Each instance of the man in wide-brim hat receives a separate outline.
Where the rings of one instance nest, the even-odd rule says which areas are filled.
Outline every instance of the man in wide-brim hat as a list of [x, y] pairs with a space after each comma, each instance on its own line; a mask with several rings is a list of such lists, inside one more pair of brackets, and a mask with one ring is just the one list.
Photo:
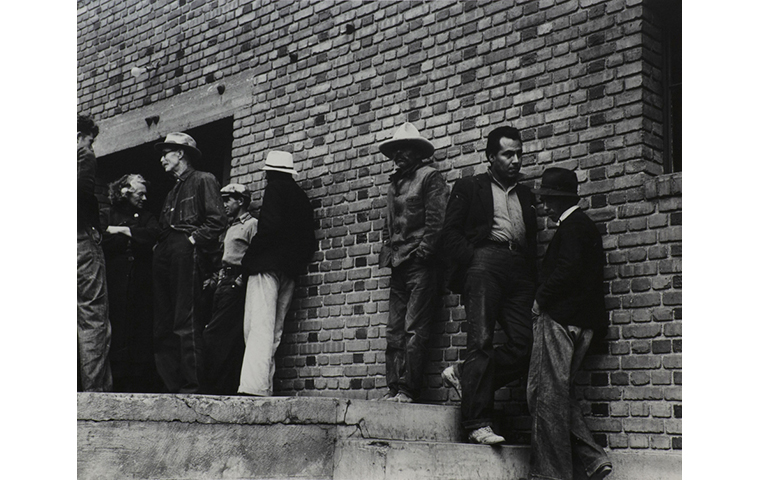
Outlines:
[[607, 324], [604, 300], [604, 255], [601, 236], [595, 224], [578, 206], [577, 179], [575, 173], [567, 169], [554, 167], [546, 169], [542, 176], [540, 188], [533, 191], [544, 202], [546, 213], [558, 226], [544, 256], [533, 310], [534, 322], [534, 337], [528, 377], [527, 395], [528, 405], [533, 418], [531, 441], [532, 450], [530, 470], [531, 478], [573, 478], [573, 462], [577, 460], [589, 479], [600, 480], [611, 472], [612, 466], [603, 448], [595, 442], [585, 422], [579, 405], [573, 395], [573, 381], [595, 333], [604, 336]]
[[435, 168], [422, 162], [434, 154], [436, 148], [410, 123], [404, 123], [394, 134], [392, 138], [381, 143], [378, 149], [396, 164], [397, 169], [390, 177], [385, 222], [382, 232], [383, 245], [380, 253], [379, 267], [391, 267], [390, 308], [386, 334], [386, 378], [388, 390], [383, 399], [407, 403], [418, 400], [423, 386], [423, 377], [431, 325], [437, 310], [441, 284], [441, 272], [437, 265], [440, 233], [443, 223], [448, 190], [445, 180]]
[[219, 236], [226, 228], [227, 220], [217, 180], [211, 173], [194, 170], [193, 162], [202, 157], [193, 137], [181, 131], [167, 134], [164, 141], [156, 144], [154, 148], [161, 153], [160, 161], [165, 170], [176, 178], [176, 184], [166, 197], [159, 221], [160, 233], [153, 259], [154, 301], [154, 350], [157, 369], [169, 393], [196, 393], [200, 389], [203, 320], [199, 318], [199, 301], [204, 279], [213, 273], [220, 249]]

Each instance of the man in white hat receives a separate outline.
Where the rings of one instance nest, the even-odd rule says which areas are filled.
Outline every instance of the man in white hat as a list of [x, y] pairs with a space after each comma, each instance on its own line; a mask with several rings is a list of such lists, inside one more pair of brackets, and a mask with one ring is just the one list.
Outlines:
[[275, 371], [274, 356], [281, 339], [285, 317], [292, 300], [296, 278], [311, 260], [316, 247], [314, 228], [313, 209], [307, 196], [294, 180], [293, 157], [291, 153], [280, 151], [269, 151], [263, 169], [266, 173], [266, 185], [260, 210], [257, 234], [253, 237], [241, 263], [249, 275], [247, 286], [244, 320], [244, 336], [246, 344], [238, 393], [260, 396], [271, 396], [273, 392], [273, 379]]
[[203, 389], [204, 393], [223, 395], [234, 395], [237, 391], [245, 346], [243, 334], [243, 324], [247, 278], [242, 269], [242, 259], [257, 231], [258, 220], [248, 212], [250, 197], [246, 187], [242, 184], [232, 183], [220, 189], [227, 217], [230, 223], [223, 237], [223, 247], [221, 261], [222, 267], [217, 273], [214, 279], [216, 286], [214, 294], [211, 320], [203, 331], [204, 363], [204, 373]]
[[161, 153], [161, 163], [165, 170], [176, 178], [176, 184], [167, 195], [159, 221], [160, 230], [159, 241], [154, 251], [153, 264], [154, 294], [154, 349], [157, 369], [169, 393], [197, 393], [202, 372], [202, 340], [203, 322], [199, 314], [203, 279], [213, 273], [210, 260], [220, 249], [219, 237], [225, 229], [227, 222], [218, 182], [212, 174], [195, 170], [193, 163], [202, 158], [194, 139], [185, 133], [176, 132], [168, 134], [164, 142], [157, 143], [154, 148]]
[[448, 190], [445, 180], [435, 168], [423, 162], [434, 154], [435, 149], [431, 142], [424, 138], [411, 123], [405, 123], [395, 133], [392, 138], [381, 143], [378, 148], [387, 157], [393, 160], [398, 169], [390, 176], [385, 222], [382, 232], [383, 245], [379, 256], [379, 267], [391, 267], [389, 315], [386, 333], [386, 379], [388, 390], [383, 399], [406, 403], [418, 400], [423, 386], [423, 376], [431, 325], [437, 310], [440, 296], [441, 280], [439, 251], [439, 239], [443, 223]]

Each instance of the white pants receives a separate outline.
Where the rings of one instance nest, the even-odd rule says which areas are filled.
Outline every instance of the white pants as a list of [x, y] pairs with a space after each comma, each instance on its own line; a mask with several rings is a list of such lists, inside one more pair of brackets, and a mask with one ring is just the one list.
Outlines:
[[245, 351], [238, 392], [252, 395], [271, 396], [273, 391], [273, 379], [275, 371], [275, 353], [282, 337], [285, 316], [290, 306], [294, 291], [295, 281], [280, 272], [267, 272], [253, 275], [248, 278], [245, 303], [244, 326]]

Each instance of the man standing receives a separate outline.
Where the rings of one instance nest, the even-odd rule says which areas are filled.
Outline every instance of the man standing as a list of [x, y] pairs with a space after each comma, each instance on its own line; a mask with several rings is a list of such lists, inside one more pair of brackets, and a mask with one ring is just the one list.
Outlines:
[[102, 236], [99, 221], [99, 208], [94, 189], [97, 161], [91, 146], [100, 129], [90, 117], [79, 115], [77, 121], [78, 162], [77, 175], [77, 274], [78, 312], [77, 318], [78, 368], [79, 380], [83, 391], [99, 392], [112, 390], [112, 377], [108, 357], [111, 339], [111, 327], [108, 314], [109, 308], [106, 281], [105, 259], [100, 244]]
[[286, 314], [290, 306], [295, 286], [295, 279], [312, 258], [316, 245], [314, 230], [313, 210], [307, 196], [292, 177], [297, 173], [293, 166], [293, 154], [283, 151], [270, 151], [265, 162], [266, 184], [259, 216], [258, 230], [242, 260], [242, 264], [249, 276], [246, 293], [246, 302], [244, 318], [244, 336], [246, 344], [238, 392], [249, 395], [272, 396], [275, 367], [274, 356], [281, 339]]
[[561, 168], [547, 168], [542, 177], [541, 188], [535, 191], [540, 197], [550, 218], [559, 225], [548, 247], [542, 266], [539, 285], [533, 307], [534, 322], [533, 327], [534, 343], [531, 357], [527, 392], [529, 408], [533, 417], [532, 432], [531, 479], [553, 479], [572, 480], [573, 476], [573, 458], [580, 460], [577, 466], [592, 480], [602, 479], [611, 472], [612, 466], [605, 452], [593, 439], [585, 422], [580, 408], [573, 395], [573, 381], [588, 348], [595, 330], [603, 334], [608, 322], [604, 301], [603, 278], [604, 256], [601, 237], [594, 223], [578, 208], [577, 179], [574, 172]]
[[379, 145], [379, 150], [396, 164], [397, 170], [390, 176], [385, 223], [382, 232], [383, 244], [379, 258], [379, 267], [391, 267], [389, 315], [386, 333], [386, 378], [389, 390], [383, 398], [404, 403], [416, 401], [421, 391], [431, 325], [436, 312], [440, 294], [440, 275], [438, 251], [440, 234], [443, 222], [447, 197], [447, 185], [438, 170], [422, 162], [433, 155], [435, 150], [431, 142], [421, 136], [412, 123], [404, 123], [395, 133], [393, 137]]
[[214, 294], [212, 319], [205, 328], [203, 334], [205, 372], [204, 391], [211, 394], [232, 395], [237, 392], [245, 347], [243, 332], [243, 324], [247, 278], [241, 266], [242, 259], [257, 231], [258, 220], [252, 217], [247, 210], [250, 203], [250, 197], [245, 186], [240, 184], [229, 184], [221, 189], [221, 194], [228, 219], [230, 223], [223, 240], [222, 268], [218, 273], [216, 280], [217, 286]]
[[154, 251], [153, 266], [155, 311], [154, 328], [154, 346], [157, 369], [169, 393], [194, 393], [198, 391], [202, 365], [202, 349], [201, 345], [203, 326], [198, 310], [203, 278], [212, 272], [206, 271], [209, 256], [220, 248], [219, 238], [227, 223], [217, 181], [212, 174], [195, 170], [193, 164], [202, 158], [194, 139], [185, 133], [169, 133], [164, 142], [157, 143], [154, 148], [161, 152], [161, 163], [165, 170], [176, 177], [176, 183], [166, 198], [159, 222], [160, 229], [159, 242]]
[[[444, 246], [455, 268], [450, 287], [456, 293], [461, 293], [467, 317], [467, 348], [465, 362], [444, 369], [442, 376], [445, 383], [455, 388], [462, 397], [462, 421], [471, 441], [483, 444], [497, 444], [506, 441], [503, 437], [494, 433], [492, 420], [495, 391], [510, 382], [519, 379], [527, 373], [532, 342], [530, 309], [535, 289], [536, 218], [535, 198], [528, 188], [517, 183], [522, 161], [522, 145], [519, 131], [512, 127], [499, 127], [489, 133], [485, 154], [490, 165], [489, 172], [457, 180], [447, 206], [443, 232]], [[497, 321], [507, 336], [506, 344], [494, 349], [493, 338]]]

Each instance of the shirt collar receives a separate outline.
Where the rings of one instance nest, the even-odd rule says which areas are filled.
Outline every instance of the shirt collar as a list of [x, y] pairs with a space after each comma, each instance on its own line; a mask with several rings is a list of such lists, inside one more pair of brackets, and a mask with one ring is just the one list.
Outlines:
[[563, 212], [558, 221], [558, 225], [567, 218], [571, 214], [576, 210], [579, 209], [579, 205], [574, 205]]
[[487, 172], [489, 176], [492, 181], [493, 182], [503, 190], [508, 193], [518, 184], [516, 182], [510, 186], [506, 186], [497, 179], [493, 174], [490, 168], [489, 168]]
[[231, 222], [231, 226], [237, 223], [244, 223], [253, 217], [251, 215], [250, 213], [246, 211], [240, 215]]
[[185, 181], [190, 174], [196, 170], [192, 167], [193, 166], [188, 165], [187, 169], [181, 174], [177, 177], [178, 181]]

